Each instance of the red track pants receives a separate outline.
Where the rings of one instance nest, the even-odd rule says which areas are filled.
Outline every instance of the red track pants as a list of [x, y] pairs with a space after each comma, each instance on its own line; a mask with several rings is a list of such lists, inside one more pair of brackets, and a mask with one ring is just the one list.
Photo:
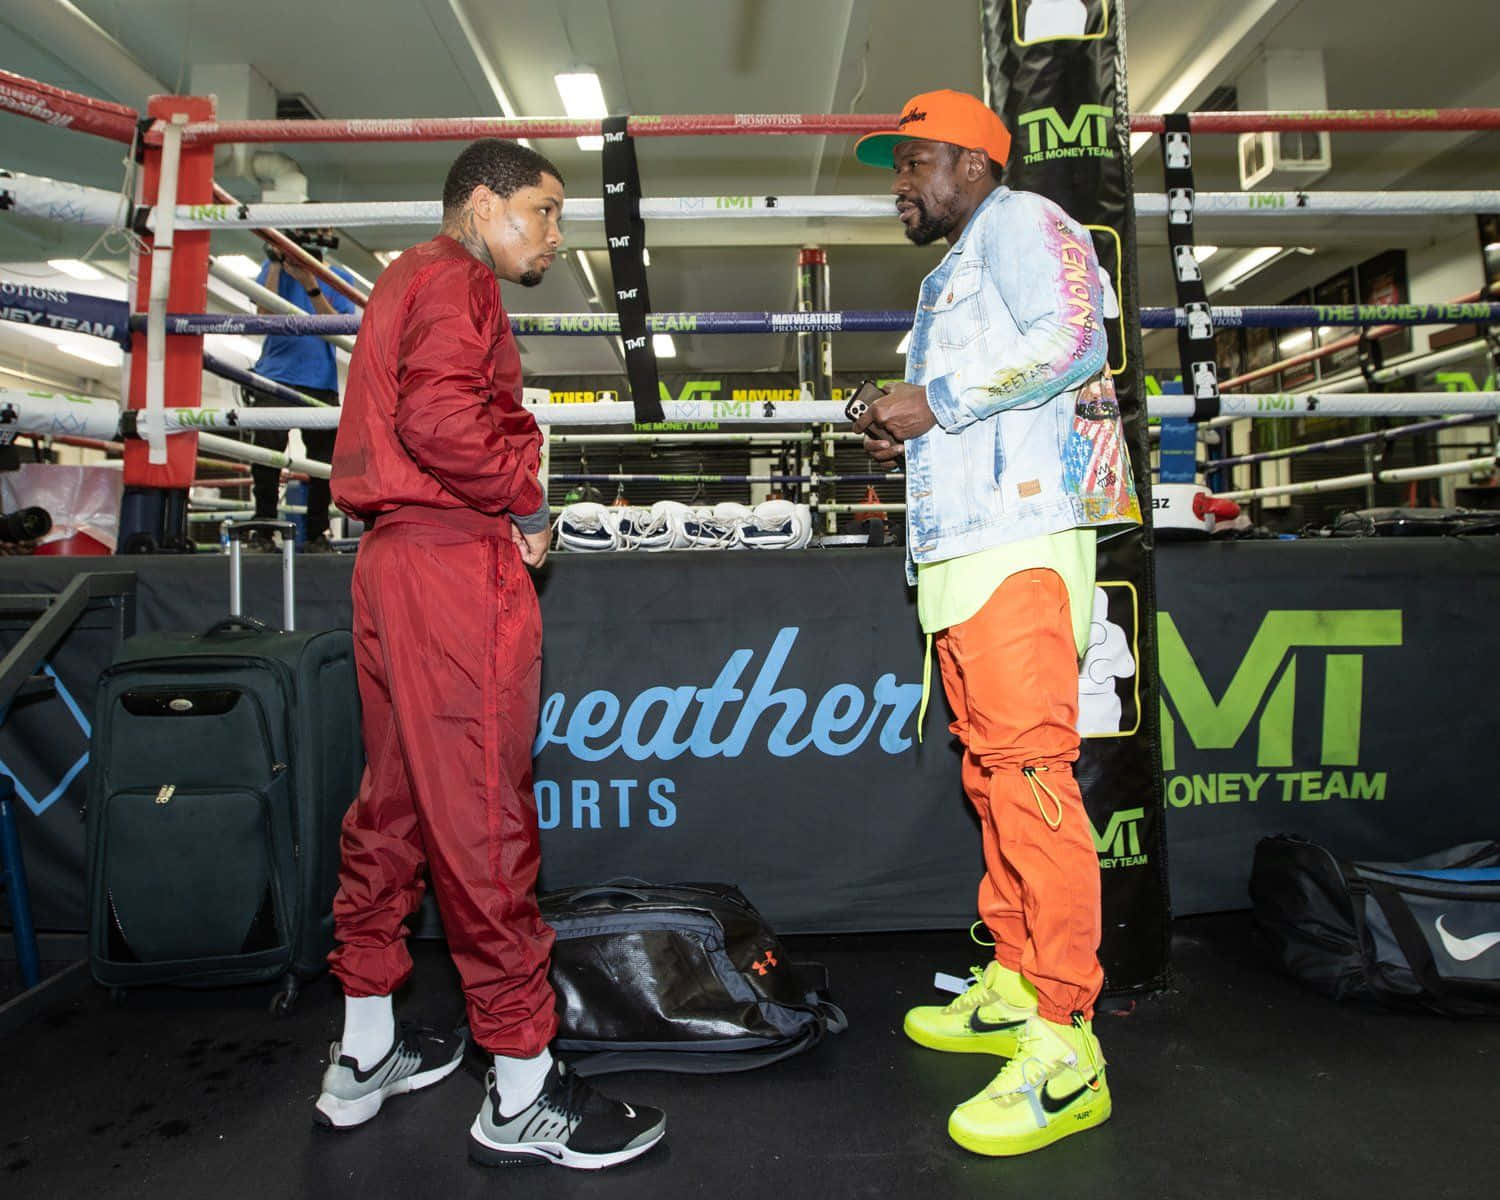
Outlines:
[[340, 886], [334, 908], [337, 941], [329, 961], [347, 996], [390, 995], [412, 972], [404, 922], [424, 894], [424, 864], [440, 910], [449, 948], [463, 982], [472, 1037], [488, 1052], [511, 1056], [534, 1056], [552, 1040], [556, 1025], [554, 997], [546, 975], [554, 934], [541, 918], [533, 895], [540, 860], [537, 817], [532, 786], [532, 747], [539, 705], [541, 626], [535, 591], [504, 522], [489, 522], [485, 533], [387, 517], [361, 541], [353, 582], [354, 635], [367, 765], [358, 797], [343, 820]]
[[1032, 569], [1010, 575], [975, 616], [936, 635], [935, 644], [944, 688], [956, 718], [949, 727], [965, 747], [962, 775], [965, 792], [980, 817], [986, 872], [979, 886], [978, 911], [995, 939], [995, 959], [1026, 977], [1036, 989], [1041, 1017], [1065, 1025], [1076, 1010], [1090, 1018], [1104, 978], [1097, 956], [1101, 936], [1100, 879], [1097, 852], [1071, 764], [1078, 758], [1077, 703], [1078, 663], [1066, 586], [1054, 570]]

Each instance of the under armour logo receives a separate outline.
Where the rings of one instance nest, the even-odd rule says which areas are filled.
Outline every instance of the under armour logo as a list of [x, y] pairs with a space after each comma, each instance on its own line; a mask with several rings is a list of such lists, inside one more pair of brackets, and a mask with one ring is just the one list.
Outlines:
[[757, 961], [751, 964], [753, 969], [762, 977], [767, 975], [771, 967], [777, 966], [778, 962], [771, 950], [768, 949], [765, 953], [764, 961]]

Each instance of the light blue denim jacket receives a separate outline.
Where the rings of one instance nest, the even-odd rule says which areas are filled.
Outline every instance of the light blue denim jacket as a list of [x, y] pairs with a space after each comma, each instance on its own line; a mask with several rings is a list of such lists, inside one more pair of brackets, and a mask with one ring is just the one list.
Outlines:
[[906, 381], [924, 386], [938, 426], [906, 443], [908, 580], [915, 583], [915, 564], [947, 560], [1005, 543], [1079, 527], [1130, 526], [1141, 520], [1113, 386], [1106, 369], [1107, 341], [1097, 260], [1090, 235], [1053, 203], [1038, 195], [999, 187], [980, 204], [959, 239], [923, 283], [907, 356]]

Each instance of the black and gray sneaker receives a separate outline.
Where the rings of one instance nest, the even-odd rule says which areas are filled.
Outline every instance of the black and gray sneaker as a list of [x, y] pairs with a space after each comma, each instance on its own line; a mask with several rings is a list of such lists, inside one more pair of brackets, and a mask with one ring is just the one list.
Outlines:
[[321, 1094], [316, 1102], [316, 1121], [326, 1126], [341, 1129], [353, 1127], [375, 1117], [387, 1097], [414, 1091], [437, 1083], [459, 1067], [465, 1050], [463, 1032], [443, 1033], [415, 1023], [401, 1022], [390, 1050], [368, 1070], [361, 1070], [356, 1060], [341, 1053], [341, 1044], [335, 1041], [330, 1048], [331, 1064], [323, 1074]]
[[605, 1097], [559, 1060], [553, 1066], [537, 1099], [521, 1113], [509, 1118], [502, 1117], [493, 1072], [487, 1074], [487, 1096], [470, 1129], [469, 1156], [483, 1165], [554, 1163], [572, 1168], [597, 1169], [622, 1163], [645, 1153], [665, 1135], [665, 1115], [655, 1108], [637, 1107]]

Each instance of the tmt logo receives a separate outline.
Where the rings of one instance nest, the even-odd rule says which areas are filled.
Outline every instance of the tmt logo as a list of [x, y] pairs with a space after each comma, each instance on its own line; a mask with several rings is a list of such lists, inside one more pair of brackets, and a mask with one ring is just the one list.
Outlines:
[[1145, 865], [1149, 857], [1142, 852], [1139, 827], [1146, 814], [1144, 808], [1133, 808], [1119, 811], [1111, 815], [1102, 835], [1090, 818], [1090, 827], [1096, 851], [1100, 857], [1100, 869]]
[[659, 381], [660, 398], [663, 402], [712, 401], [719, 399], [721, 380], [684, 380], [678, 395], [673, 396], [666, 381]]
[[[1357, 651], [1402, 645], [1401, 610], [1273, 610], [1266, 613], [1231, 680], [1216, 700], [1169, 612], [1158, 615], [1158, 648], [1161, 685], [1161, 735], [1168, 802], [1175, 807], [1274, 799], [1305, 802], [1347, 798], [1378, 799], [1385, 795], [1386, 774], [1327, 768], [1355, 767], [1360, 763], [1365, 654]], [[1297, 685], [1299, 673], [1315, 670], [1320, 660], [1323, 671], [1322, 706], [1314, 727], [1304, 714], [1304, 724], [1318, 729], [1319, 771], [1294, 769], [1294, 732], [1298, 726]], [[1237, 771], [1198, 775], [1176, 774], [1179, 724], [1196, 752], [1232, 751], [1254, 724], [1256, 772]]]
[[1071, 121], [1066, 121], [1055, 107], [1040, 108], [1020, 115], [1017, 123], [1027, 139], [1022, 161], [1029, 165], [1061, 158], [1090, 157], [1113, 157], [1116, 150], [1110, 145], [1113, 113], [1108, 106], [1084, 103], [1077, 108]]

